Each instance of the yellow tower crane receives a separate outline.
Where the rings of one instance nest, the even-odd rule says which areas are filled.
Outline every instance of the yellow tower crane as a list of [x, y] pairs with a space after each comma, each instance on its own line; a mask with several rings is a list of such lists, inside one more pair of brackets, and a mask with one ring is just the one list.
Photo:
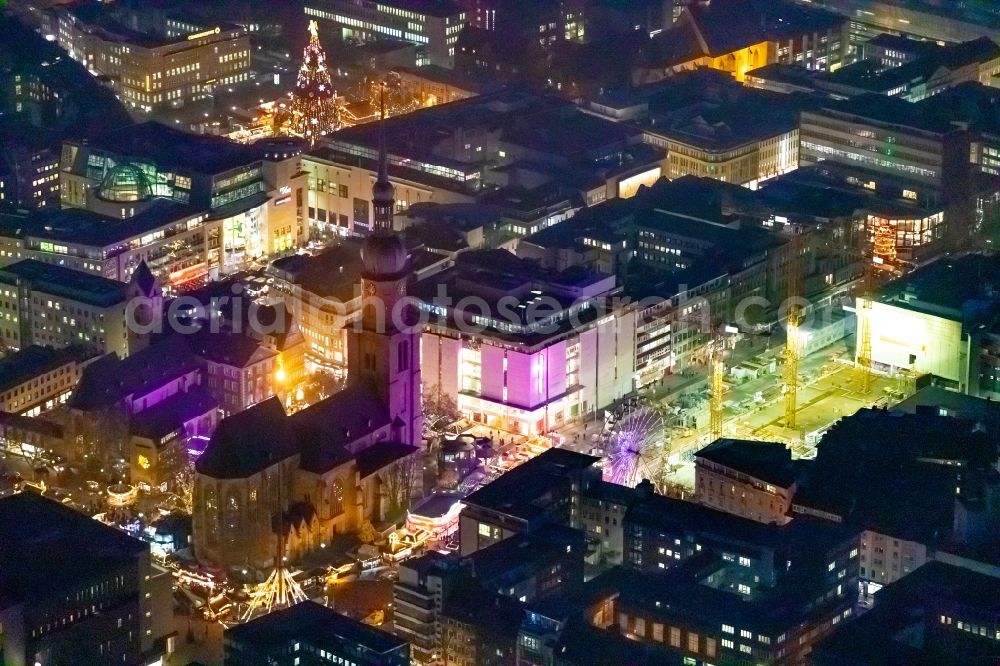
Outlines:
[[862, 260], [862, 286], [858, 306], [856, 310], [858, 335], [857, 348], [857, 363], [856, 368], [861, 388], [861, 392], [866, 394], [870, 391], [872, 382], [871, 315], [872, 288], [874, 268], [871, 258], [866, 253]]
[[887, 219], [874, 218], [874, 227], [871, 231], [871, 249], [862, 254], [862, 285], [856, 315], [858, 319], [857, 370], [862, 393], [870, 393], [873, 377], [872, 365], [871, 330], [872, 301], [874, 297], [875, 273], [877, 269], [892, 271], [897, 259], [896, 238], [896, 230]]
[[801, 260], [802, 246], [800, 233], [793, 232], [789, 250], [790, 254], [786, 279], [787, 319], [784, 375], [785, 387], [785, 428], [796, 429], [798, 378], [800, 356], [801, 352], [799, 330], [802, 314], [799, 301], [802, 297], [801, 276], [802, 265]]
[[722, 437], [723, 423], [724, 381], [725, 368], [724, 363], [724, 338], [720, 332], [713, 332], [713, 336], [710, 342], [710, 411], [709, 425], [711, 440], [714, 441]]

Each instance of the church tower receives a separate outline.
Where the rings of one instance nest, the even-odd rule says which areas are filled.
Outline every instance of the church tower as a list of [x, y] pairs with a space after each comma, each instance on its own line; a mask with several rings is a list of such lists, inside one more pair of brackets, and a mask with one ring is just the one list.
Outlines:
[[[403, 299], [411, 272], [410, 257], [402, 240], [392, 229], [394, 205], [394, 189], [388, 179], [384, 126], [381, 128], [378, 175], [373, 187], [374, 228], [362, 247], [362, 293], [363, 301], [361, 325], [349, 334], [348, 377], [350, 382], [364, 382], [374, 389], [385, 405], [393, 422], [394, 437], [404, 443], [420, 446], [422, 441], [422, 424], [420, 366], [420, 332], [418, 327], [409, 325], [416, 320], [415, 314]], [[385, 114], [383, 100], [381, 121], [384, 125]]]

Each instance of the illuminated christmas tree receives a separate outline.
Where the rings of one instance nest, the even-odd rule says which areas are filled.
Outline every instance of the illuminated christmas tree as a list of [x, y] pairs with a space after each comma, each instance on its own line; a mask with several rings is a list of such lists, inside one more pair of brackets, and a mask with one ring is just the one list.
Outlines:
[[881, 218], [876, 218], [875, 231], [873, 245], [873, 254], [876, 262], [887, 269], [893, 266], [897, 257], [896, 246], [896, 232], [894, 227], [888, 220]]
[[308, 139], [314, 144], [317, 138], [338, 128], [338, 111], [330, 74], [326, 61], [326, 55], [319, 41], [316, 21], [309, 21], [310, 41], [304, 50], [295, 90], [291, 93], [294, 132]]

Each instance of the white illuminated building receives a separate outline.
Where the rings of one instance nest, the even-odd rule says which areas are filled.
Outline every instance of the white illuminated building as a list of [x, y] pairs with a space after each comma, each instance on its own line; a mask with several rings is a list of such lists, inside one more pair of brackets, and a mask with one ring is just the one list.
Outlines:
[[863, 299], [858, 298], [858, 319], [870, 318], [871, 358], [875, 368], [892, 372], [906, 370], [918, 375], [933, 375], [936, 382], [957, 392], [992, 398], [1000, 397], [1000, 359], [997, 333], [992, 322], [1000, 308], [1000, 302], [991, 283], [1000, 268], [997, 258], [974, 254], [957, 258], [944, 257], [886, 285], [866, 310]]
[[[635, 361], [635, 312], [609, 308], [608, 302], [615, 290], [615, 278], [574, 268], [558, 273], [542, 271], [504, 251], [486, 251], [461, 254], [454, 267], [420, 282], [416, 290], [430, 319], [422, 340], [422, 374], [425, 392], [441, 392], [454, 398], [461, 413], [468, 420], [517, 434], [541, 434], [596, 412], [632, 392]], [[434, 296], [446, 293], [454, 305], [435, 305]]]

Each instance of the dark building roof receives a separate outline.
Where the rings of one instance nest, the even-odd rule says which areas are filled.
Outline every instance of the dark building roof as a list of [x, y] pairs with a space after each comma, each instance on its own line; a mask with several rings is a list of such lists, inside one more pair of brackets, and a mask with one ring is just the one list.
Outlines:
[[89, 141], [90, 148], [104, 150], [120, 156], [154, 160], [161, 168], [178, 170], [182, 172], [198, 172], [212, 175], [254, 163], [263, 159], [263, 150], [249, 145], [240, 144], [221, 137], [206, 135], [195, 135], [155, 121], [148, 121], [103, 134]]
[[683, 655], [654, 644], [633, 640], [613, 629], [601, 629], [585, 621], [573, 619], [569, 622], [559, 638], [555, 647], [558, 663], [565, 666], [608, 666], [612, 664], [623, 666], [680, 666], [685, 663]]
[[214, 478], [245, 478], [276, 464], [297, 452], [298, 447], [279, 398], [273, 397], [224, 419], [217, 428], [204, 452], [196, 462], [196, 472]]
[[152, 407], [132, 416], [130, 422], [130, 429], [133, 434], [157, 441], [169, 434], [178, 432], [185, 423], [217, 409], [218, 404], [205, 387], [196, 384], [186, 391], [173, 395]]
[[791, 450], [778, 443], [722, 438], [713, 442], [696, 453], [696, 457], [718, 464], [780, 487], [787, 488], [795, 482], [796, 478], [791, 456]]
[[569, 483], [572, 475], [594, 467], [600, 458], [559, 448], [550, 448], [538, 456], [513, 469], [466, 497], [463, 503], [467, 506], [477, 506], [525, 519], [530, 519], [546, 510], [543, 501], [554, 489]]
[[259, 656], [285, 652], [290, 644], [301, 642], [317, 649], [324, 648], [335, 649], [342, 646], [356, 646], [367, 652], [378, 654], [409, 652], [407, 642], [386, 632], [350, 618], [331, 609], [311, 601], [305, 601], [260, 617], [244, 624], [233, 626], [225, 632], [227, 641], [238, 642], [242, 648], [255, 648]]
[[134, 565], [141, 554], [148, 552], [148, 545], [127, 535], [122, 531], [99, 522], [60, 503], [31, 492], [22, 492], [0, 500], [0, 609], [10, 603], [41, 603], [69, 592], [71, 588], [81, 587], [126, 566]]
[[152, 391], [174, 379], [198, 370], [199, 362], [180, 336], [171, 336], [123, 359], [119, 359], [115, 354], [108, 354], [90, 363], [84, 368], [81, 378], [69, 402], [70, 408], [85, 411], [97, 410], [114, 405], [128, 396], [138, 393]]
[[932, 385], [920, 389], [913, 395], [896, 404], [891, 411], [910, 413], [927, 412], [950, 416], [966, 421], [982, 424], [995, 434], [1000, 434], [1000, 403], [945, 389]]
[[963, 487], [962, 497], [975, 495], [977, 473], [991, 469], [997, 458], [998, 446], [996, 438], [977, 428], [975, 423], [932, 413], [905, 414], [874, 409], [862, 409], [853, 415], [839, 420], [824, 436], [819, 444], [816, 459], [806, 469], [794, 499], [793, 512], [805, 507], [840, 516], [845, 522], [922, 543], [943, 545], [952, 535], [957, 487]]
[[732, 540], [764, 547], [775, 547], [781, 543], [782, 528], [775, 525], [761, 523], [687, 501], [659, 495], [651, 495], [640, 501], [634, 503], [627, 509], [625, 521], [631, 523], [674, 533], [680, 533], [692, 530], [722, 535]]
[[[518, 533], [471, 554], [466, 559], [472, 563], [475, 577], [487, 584], [501, 590], [540, 572], [547, 572], [554, 562], [573, 559], [571, 549], [576, 548], [576, 558], [582, 565], [586, 536], [584, 531], [552, 523], [543, 529]], [[569, 580], [571, 574], [568, 566], [563, 575], [563, 582], [567, 584], [582, 582]]]
[[[1000, 615], [1000, 578], [932, 560], [876, 593], [874, 608], [841, 627], [839, 631], [817, 646], [813, 656], [817, 666], [839, 666], [849, 664], [863, 666], [959, 666], [995, 663], [998, 655], [996, 618]], [[943, 622], [942, 616], [951, 620]]]
[[0, 359], [0, 393], [31, 379], [70, 363], [78, 363], [83, 361], [91, 355], [87, 350], [75, 347], [62, 348], [58, 349], [50, 347], [31, 345]]
[[381, 441], [359, 452], [356, 457], [360, 477], [364, 478], [389, 465], [410, 455], [419, 449], [419, 447], [402, 443], [389, 441]]
[[28, 259], [0, 268], [0, 278], [15, 279], [31, 285], [32, 290], [70, 299], [93, 306], [105, 308], [123, 303], [126, 299], [126, 284], [89, 273], [60, 266]]
[[300, 286], [303, 290], [320, 297], [335, 299], [342, 303], [346, 303], [358, 295], [357, 286], [360, 282], [362, 263], [360, 253], [362, 243], [352, 240], [346, 240], [315, 255], [293, 255], [275, 260], [269, 267], [269, 272], [282, 279]]
[[1000, 297], [996, 294], [1000, 285], [1000, 257], [981, 254], [970, 254], [958, 257], [946, 256], [925, 265], [883, 286], [880, 291], [879, 300], [900, 307], [961, 320], [967, 324], [991, 322], [1000, 307]]
[[196, 209], [165, 198], [154, 198], [144, 210], [132, 217], [124, 220], [111, 218], [89, 210], [73, 208], [34, 211], [26, 215], [9, 216], [5, 219], [0, 218], [0, 233], [17, 238], [29, 237], [58, 242], [72, 243], [104, 248], [147, 233], [173, 222], [183, 220], [198, 213]]
[[833, 13], [780, 0], [714, 0], [710, 2], [691, 2], [684, 10], [682, 17], [669, 29], [651, 39], [650, 64], [665, 66], [677, 64], [703, 56], [720, 56], [764, 41], [788, 39], [799, 35], [836, 29], [847, 19]]
[[262, 359], [278, 355], [275, 351], [263, 347], [260, 342], [243, 333], [238, 333], [227, 330], [221, 330], [213, 332], [210, 328], [202, 328], [197, 333], [181, 336], [194, 354], [211, 362], [238, 368], [247, 368], [255, 358]]
[[346, 447], [351, 442], [362, 438], [390, 424], [390, 417], [382, 401], [367, 385], [360, 383], [350, 383], [343, 390], [291, 416], [289, 420], [298, 440], [301, 444], [302, 457], [301, 465], [304, 470], [321, 473], [352, 458]]

